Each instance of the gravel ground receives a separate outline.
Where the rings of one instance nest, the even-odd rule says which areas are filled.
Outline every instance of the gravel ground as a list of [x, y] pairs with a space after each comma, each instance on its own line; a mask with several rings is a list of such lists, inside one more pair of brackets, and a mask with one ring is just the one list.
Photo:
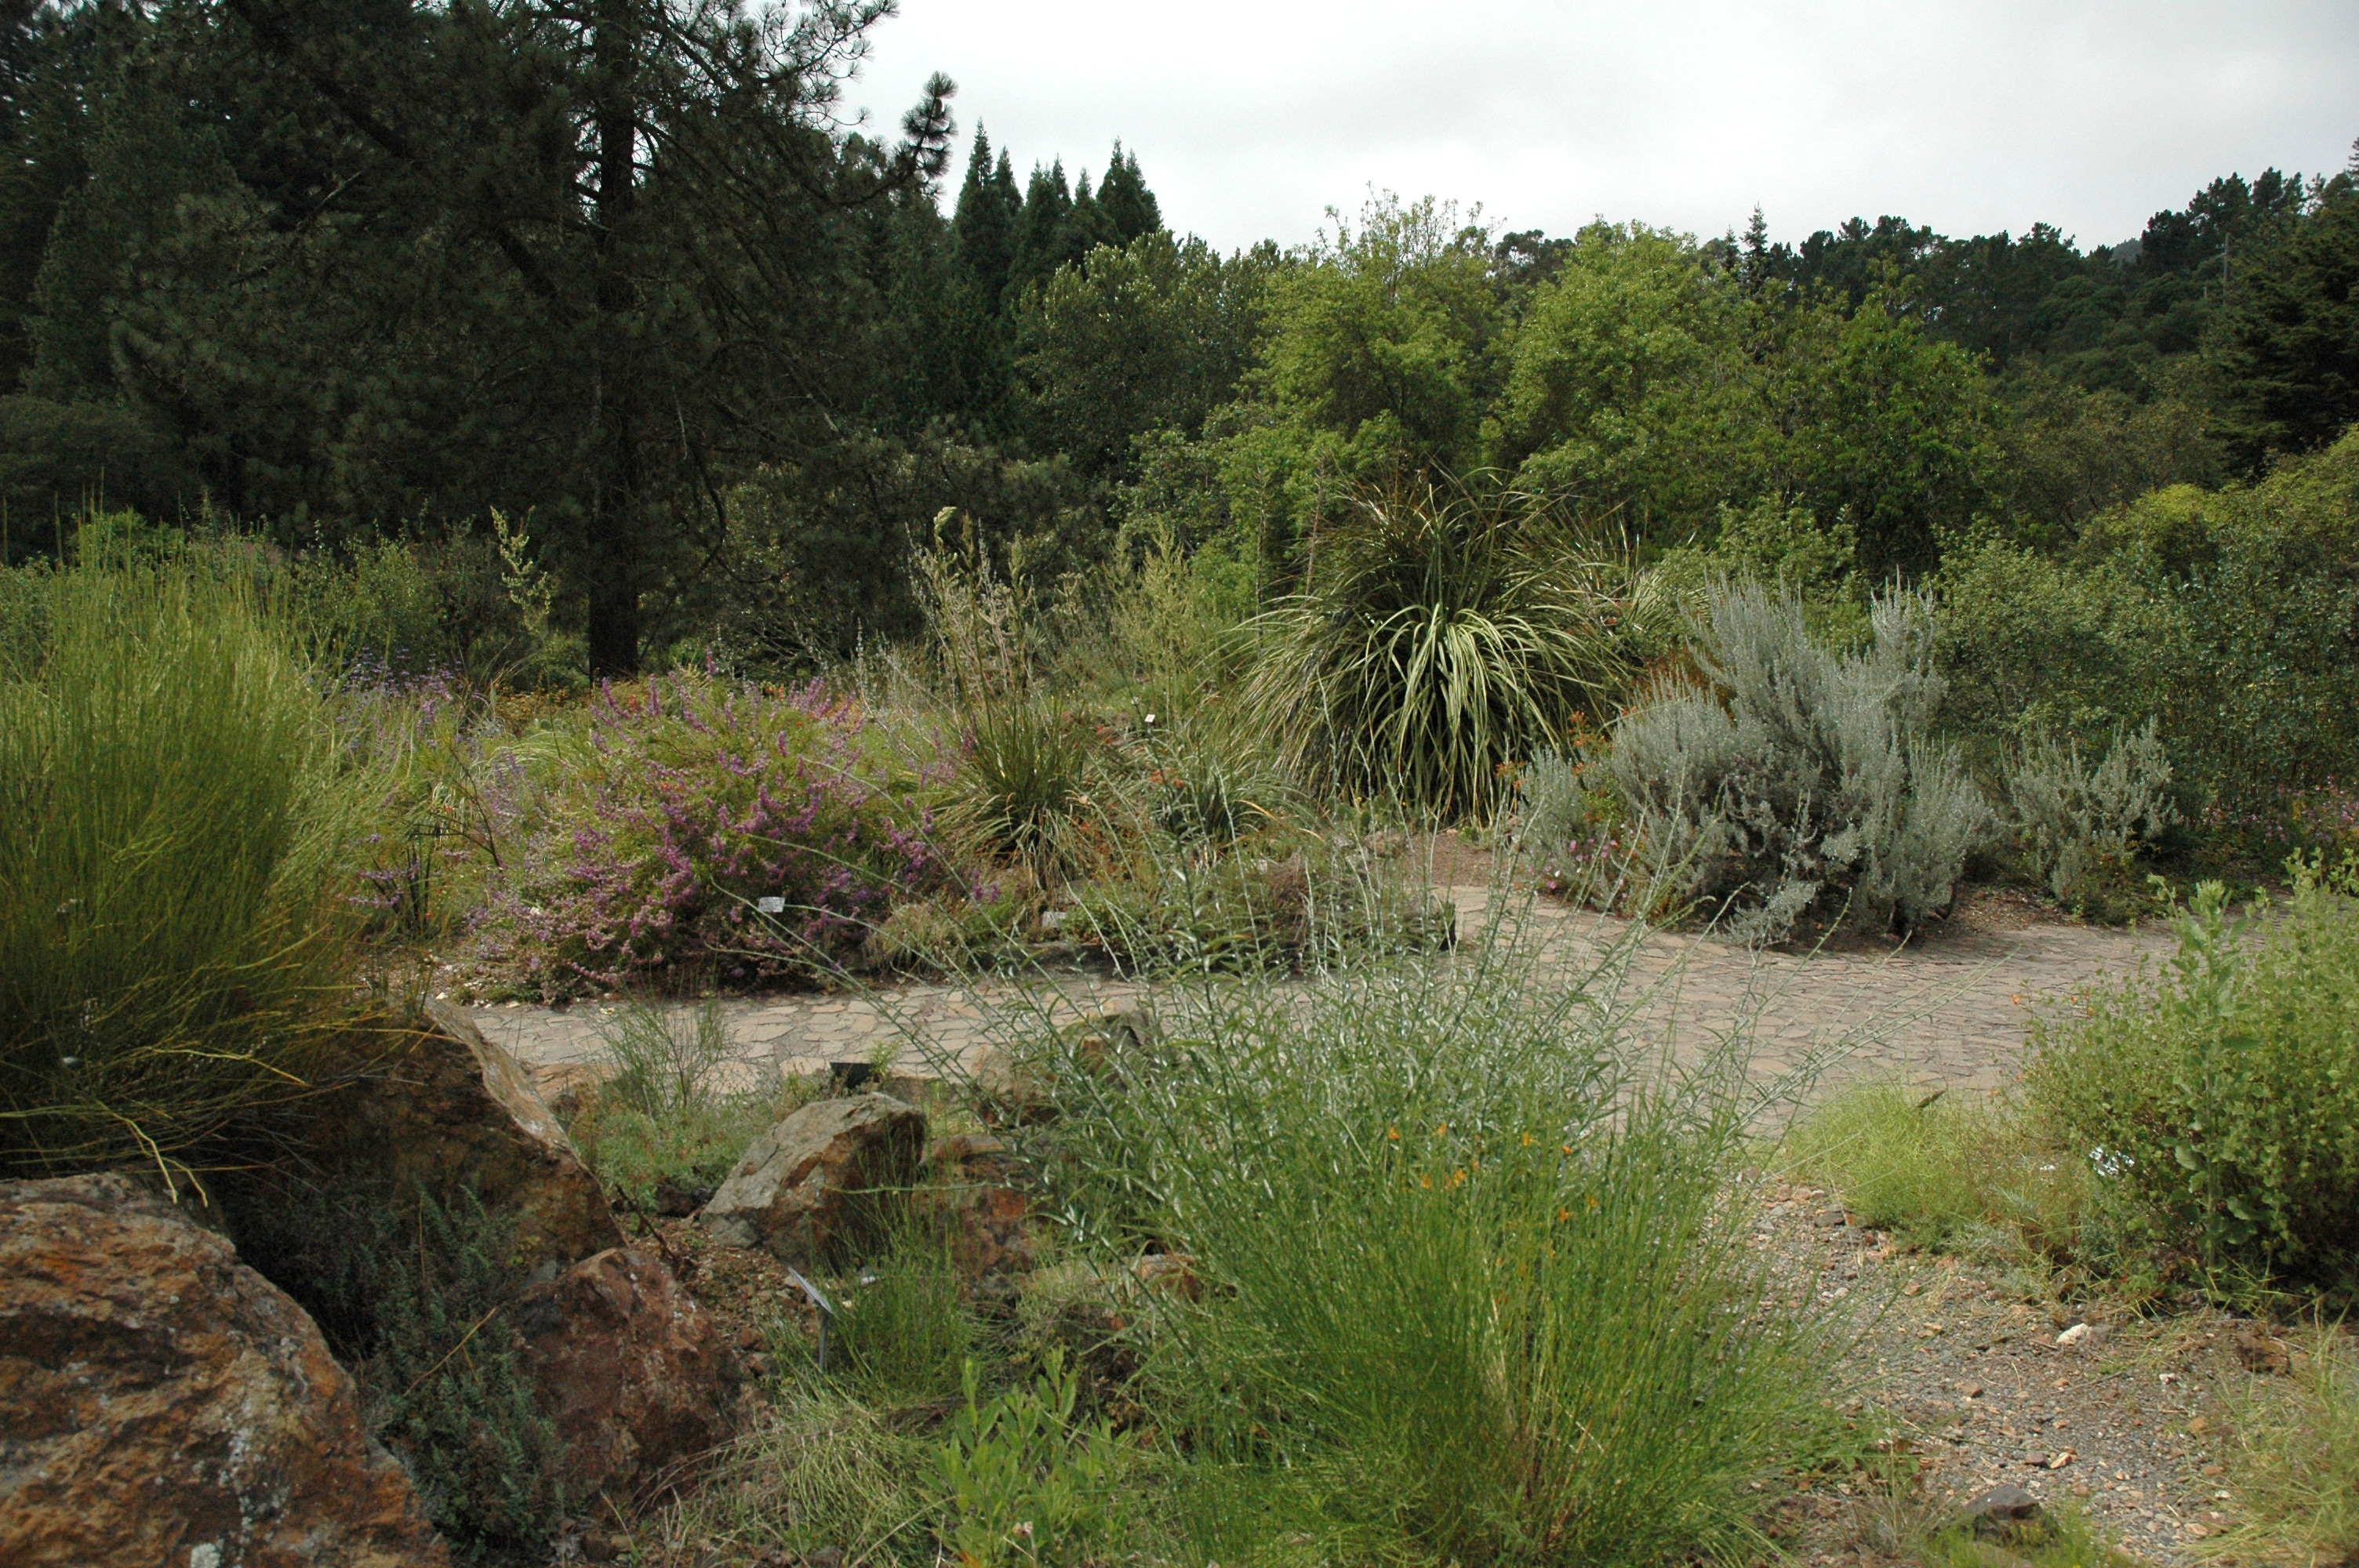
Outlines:
[[2197, 1544], [2223, 1527], [2226, 1500], [2214, 1452], [2217, 1391], [2231, 1379], [2251, 1378], [2233, 1350], [2240, 1323], [2208, 1310], [2147, 1321], [2076, 1309], [2027, 1291], [2027, 1277], [1896, 1248], [1883, 1234], [1850, 1223], [1837, 1198], [1825, 1190], [1764, 1183], [1754, 1244], [1768, 1251], [1789, 1303], [1813, 1301], [1846, 1316], [1860, 1336], [1839, 1375], [1893, 1422], [1895, 1444], [1918, 1456], [1920, 1496], [1896, 1503], [1852, 1497], [1839, 1482], [1834, 1497], [1799, 1495], [1781, 1503], [1810, 1563], [1890, 1562], [1906, 1534], [1951, 1519], [1967, 1499], [1995, 1483], [2017, 1484], [2050, 1507], [2079, 1507], [2103, 1540], [2136, 1558], [2169, 1568], [2195, 1563]]

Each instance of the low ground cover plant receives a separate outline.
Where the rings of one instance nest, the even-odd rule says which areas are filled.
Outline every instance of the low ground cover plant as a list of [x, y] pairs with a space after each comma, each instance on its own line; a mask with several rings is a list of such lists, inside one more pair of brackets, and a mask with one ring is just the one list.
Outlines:
[[2158, 1243], [2223, 1276], [2347, 1286], [2359, 1261], [2359, 934], [2352, 867], [2294, 861], [2291, 900], [2279, 914], [2239, 920], [2214, 882], [2172, 918], [2180, 946], [2162, 970], [2090, 995], [2084, 1014], [2061, 1013], [2035, 1024], [2027, 1085], [2031, 1103], [2104, 1173], [2119, 1206]]
[[2228, 1480], [2235, 1500], [2236, 1524], [2219, 1543], [2220, 1555], [2241, 1559], [2332, 1562], [2359, 1555], [2359, 1340], [2345, 1325], [2319, 1321], [2296, 1336], [2299, 1358], [2285, 1379], [2257, 1379], [2234, 1392], [2229, 1405]]

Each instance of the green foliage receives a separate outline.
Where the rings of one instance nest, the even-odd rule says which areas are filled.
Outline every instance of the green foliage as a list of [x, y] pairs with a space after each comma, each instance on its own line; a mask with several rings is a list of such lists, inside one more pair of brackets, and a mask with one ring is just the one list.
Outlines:
[[56, 555], [72, 520], [90, 510], [126, 509], [155, 517], [171, 518], [198, 504], [200, 485], [185, 457], [167, 434], [133, 409], [113, 403], [60, 403], [28, 395], [0, 396], [0, 504], [9, 523], [0, 566], [15, 565], [28, 556]]
[[340, 1015], [349, 1011], [355, 790], [339, 773], [323, 703], [266, 606], [192, 561], [82, 567], [38, 582], [45, 634], [38, 663], [0, 674], [0, 1163], [23, 1171], [65, 1171], [128, 1162], [178, 1163], [241, 1109], [296, 1093], [334, 1065]]
[[1151, 1068], [1087, 1071], [1078, 1044], [1047, 1074], [1060, 1096], [1051, 1171], [1080, 1230], [1127, 1253], [1147, 1238], [1191, 1258], [1201, 1302], [1162, 1296], [1147, 1374], [1162, 1416], [1197, 1462], [1178, 1480], [1183, 1498], [1244, 1561], [1306, 1541], [1321, 1560], [1649, 1562], [1733, 1549], [1746, 1537], [1744, 1483], [1796, 1451], [1796, 1422], [1818, 1400], [1815, 1325], [1756, 1311], [1766, 1287], [1722, 1190], [1746, 1115], [1735, 1077], [1708, 1069], [1670, 1083], [1615, 1045], [1616, 1015], [1574, 981], [1544, 984], [1505, 944], [1463, 954], [1460, 967], [1412, 966], [1334, 976], [1299, 990], [1223, 985], [1167, 993]]
[[1063, 1365], [1061, 1350], [1052, 1349], [1038, 1377], [982, 1400], [974, 1363], [964, 1364], [964, 1405], [956, 1411], [937, 1457], [947, 1507], [939, 1539], [961, 1568], [1001, 1568], [1004, 1563], [1071, 1568], [1103, 1560], [1122, 1545], [1125, 1524], [1116, 1486], [1124, 1477], [1125, 1446], [1103, 1420], [1092, 1427], [1074, 1421], [1079, 1378]]
[[2027, 1087], [2033, 1104], [2106, 1176], [2124, 1210], [2164, 1248], [2185, 1249], [2207, 1270], [2264, 1280], [2277, 1277], [2336, 1283], [2359, 1265], [2359, 920], [2353, 919], [2349, 864], [2336, 876], [2298, 860], [2291, 905], [2261, 926], [2232, 917], [2220, 884], [2207, 883], [2173, 922], [2180, 946], [2160, 977], [2137, 979], [2090, 997], [2085, 1016], [2062, 1015], [2036, 1023]]
[[1596, 223], [1582, 229], [1565, 265], [1539, 288], [1511, 341], [1511, 364], [1499, 413], [1510, 457], [1520, 458], [1519, 482], [1543, 492], [1569, 492], [1595, 514], [1618, 510], [1631, 531], [1649, 539], [1669, 536], [1705, 517], [1745, 484], [1742, 433], [1756, 391], [1749, 378], [1730, 373], [1745, 334], [1745, 297], [1711, 276], [1691, 240], [1641, 226]]
[[1872, 609], [1874, 643], [1856, 654], [1834, 652], [1810, 636], [1799, 600], [1753, 584], [1720, 584], [1711, 592], [1709, 618], [1694, 627], [1702, 687], [1668, 681], [1614, 727], [1613, 773], [1653, 885], [1642, 896], [1657, 904], [1711, 900], [1734, 932], [1752, 939], [1780, 940], [1805, 912], [1840, 900], [1849, 925], [1906, 931], [1949, 908], [1965, 858], [1988, 838], [1995, 817], [1955, 756], [1930, 738], [1944, 686], [1933, 669], [1930, 607], [1908, 591], [1878, 599]]
[[1093, 251], [1081, 265], [1062, 269], [1026, 300], [1016, 323], [1034, 436], [1091, 476], [1125, 473], [1132, 467], [1134, 438], [1162, 428], [1194, 435], [1212, 407], [1225, 400], [1251, 361], [1264, 286], [1276, 266], [1270, 247], [1224, 260], [1198, 239], [1178, 240], [1158, 228], [1124, 246]]
[[1995, 1243], [2001, 1257], [2021, 1252], [2061, 1261], [2076, 1256], [2086, 1243], [2096, 1199], [2096, 1180], [2084, 1161], [2044, 1138], [2016, 1107], [1976, 1101], [1941, 1091], [1923, 1095], [1886, 1082], [1852, 1086], [1797, 1121], [1788, 1131], [1781, 1152], [1799, 1173], [1838, 1190], [1845, 1206], [1868, 1224], [1927, 1247], [1988, 1247]]
[[415, 1231], [383, 1254], [375, 1307], [379, 1336], [366, 1370], [378, 1434], [401, 1452], [437, 1526], [462, 1544], [537, 1546], [553, 1536], [566, 1504], [555, 1425], [538, 1410], [534, 1386], [521, 1365], [506, 1314], [517, 1281], [510, 1258], [511, 1227], [487, 1213], [471, 1191], [448, 1210], [421, 1192], [416, 1197]]
[[1987, 538], [1953, 553], [1933, 584], [1942, 601], [1940, 660], [1953, 693], [1947, 716], [1967, 733], [2025, 740], [2046, 729], [2084, 738], [2141, 727], [2151, 717], [2195, 807], [2215, 806], [2213, 826], [2235, 833], [2282, 812], [2281, 792], [2354, 775], [2359, 762], [2359, 579], [2345, 545], [2359, 492], [2359, 438], [2353, 438], [2249, 487], [2204, 492], [2184, 485], [2151, 493], [2092, 523], [2070, 559], [2051, 559]]
[[1022, 863], [1043, 876], [1060, 876], [1073, 868], [1079, 851], [1072, 841], [1077, 821], [1091, 815], [1089, 787], [1100, 742], [1084, 717], [1057, 710], [1037, 697], [1003, 697], [968, 714], [969, 731], [956, 763], [951, 804], [942, 815], [943, 828], [961, 843], [991, 857]]
[[664, 1522], [682, 1537], [726, 1545], [749, 1559], [771, 1549], [805, 1556], [837, 1549], [853, 1562], [898, 1563], [925, 1568], [937, 1555], [926, 1527], [940, 1510], [934, 1439], [830, 1386], [821, 1386], [781, 1405], [712, 1461], [703, 1484], [677, 1504]]
[[1506, 768], [1550, 742], [1581, 708], [1610, 702], [1627, 687], [1650, 633], [1669, 619], [1671, 606], [1648, 578], [1580, 535], [1556, 509], [1524, 492], [1419, 482], [1356, 496], [1343, 519], [1319, 531], [1305, 588], [1256, 621], [1260, 656], [1243, 699], [1307, 786], [1357, 799], [1383, 799], [1446, 819], [1487, 815], [1506, 782]]
[[599, 1095], [650, 1119], [659, 1121], [690, 1111], [711, 1098], [713, 1075], [733, 1053], [726, 1022], [717, 1003], [708, 1000], [687, 1011], [669, 1013], [634, 1000], [598, 1024], [598, 1034], [617, 1071], [601, 1087]]
[[2295, 224], [2261, 265], [2243, 277], [2218, 333], [2218, 351], [2230, 387], [2229, 438], [2249, 463], [2272, 451], [2295, 452], [2326, 446], [2359, 421], [2359, 177], [2356, 169], [2337, 180], [2332, 193]]

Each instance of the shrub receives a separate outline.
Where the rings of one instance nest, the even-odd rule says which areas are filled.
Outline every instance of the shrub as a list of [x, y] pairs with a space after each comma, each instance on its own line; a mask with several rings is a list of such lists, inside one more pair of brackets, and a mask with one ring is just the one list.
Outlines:
[[951, 800], [942, 817], [949, 837], [981, 854], [1021, 863], [1044, 878], [1068, 872], [1077, 863], [1078, 849], [1072, 838], [1075, 820], [1089, 814], [1088, 784], [1099, 743], [1092, 728], [1080, 716], [1058, 712], [1039, 697], [1003, 696], [988, 699], [969, 712], [969, 729], [954, 767]]
[[1310, 787], [1353, 798], [1391, 800], [1448, 818], [1487, 813], [1503, 782], [1503, 769], [1553, 741], [1573, 710], [1609, 700], [1626, 687], [1645, 632], [1664, 620], [1669, 601], [1647, 579], [1581, 537], [1543, 501], [1517, 492], [1423, 485], [1359, 495], [1343, 518], [1313, 537], [1303, 589], [1256, 620], [1261, 656], [1245, 691], [1256, 721]]
[[2262, 927], [2232, 917], [2220, 884], [2204, 883], [2191, 906], [2173, 916], [2180, 948], [2159, 978], [2142, 977], [2091, 997], [2085, 1016], [2060, 1015], [2035, 1024], [2027, 1083], [2033, 1100], [2102, 1171], [2150, 1235], [2216, 1271], [2333, 1281], [2359, 1264], [2359, 922], [2352, 908], [2347, 871], [2340, 892], [2318, 866], [2297, 862], [2291, 906]]
[[920, 1402], [956, 1395], [974, 1336], [950, 1251], [949, 1238], [938, 1226], [927, 1224], [914, 1210], [891, 1226], [888, 1244], [839, 1290], [834, 1339], [853, 1384], [875, 1401]]
[[1701, 687], [1666, 682], [1614, 728], [1613, 774], [1660, 898], [1705, 898], [1737, 910], [1729, 928], [1752, 939], [1778, 940], [1804, 913], [1841, 894], [1850, 925], [1908, 930], [1949, 907], [1965, 857], [1988, 838], [1995, 817], [1953, 754], [1928, 736], [1945, 688], [1932, 666], [1930, 607], [1912, 593], [1894, 593], [1873, 606], [1874, 643], [1861, 654], [1836, 654], [1810, 637], [1798, 600], [1751, 584], [1722, 584], [1710, 594], [1709, 618], [1695, 628]]
[[2058, 743], [2051, 735], [2039, 735], [2026, 746], [2006, 782], [2017, 815], [2019, 839], [2034, 869], [2060, 903], [2075, 907], [2094, 894], [2100, 879], [2110, 873], [2117, 880], [2125, 872], [2141, 844], [2153, 842], [2178, 821], [2178, 813], [2169, 793], [2172, 771], [2150, 719], [2142, 730], [2117, 735], [2102, 762], [2093, 768], [2083, 761], [2076, 742]]
[[894, 765], [858, 711], [814, 686], [788, 695], [681, 672], [632, 698], [603, 691], [591, 708], [586, 753], [551, 786], [548, 822], [486, 915], [489, 950], [547, 990], [695, 981], [717, 973], [736, 980], [804, 977], [836, 970], [896, 899], [940, 880], [927, 813], [913, 802], [931, 781]]
[[1570, 752], [1547, 750], [1538, 753], [1517, 779], [1520, 806], [1515, 837], [1517, 859], [1533, 872], [1539, 892], [1571, 902], [1610, 906], [1626, 889], [1635, 857], [1620, 798], [1613, 785], [1604, 737], [1582, 729], [1575, 732]]
[[1155, 1414], [1194, 1456], [1195, 1502], [1231, 1534], [1267, 1527], [1269, 1540], [1230, 1542], [1242, 1560], [1303, 1543], [1302, 1560], [1644, 1562], [1711, 1555], [1744, 1538], [1745, 1482], [1798, 1452], [1795, 1422], [1818, 1401], [1810, 1324], [1763, 1309], [1766, 1282], [1724, 1189], [1749, 1108], [1734, 1073], [1703, 1070], [1670, 1084], [1616, 1045], [1615, 1015], [1582, 984], [1539, 979], [1505, 950], [1484, 948], [1455, 969], [1409, 965], [1279, 989], [1250, 983], [1165, 992], [1162, 1038], [1092, 1069], [1076, 1044], [1045, 1073], [1060, 1099], [1049, 1173], [1081, 1235], [1133, 1253], [1147, 1240], [1191, 1258], [1201, 1302], [1160, 1295], [1147, 1374]]
[[57, 574], [43, 584], [46, 631], [38, 663], [0, 676], [0, 1167], [45, 1172], [123, 1162], [179, 1162], [244, 1108], [296, 1092], [332, 1063], [350, 989], [347, 941], [355, 925], [347, 860], [356, 833], [353, 793], [341, 778], [321, 700], [266, 611], [248, 592], [179, 561], [143, 566], [84, 567]]

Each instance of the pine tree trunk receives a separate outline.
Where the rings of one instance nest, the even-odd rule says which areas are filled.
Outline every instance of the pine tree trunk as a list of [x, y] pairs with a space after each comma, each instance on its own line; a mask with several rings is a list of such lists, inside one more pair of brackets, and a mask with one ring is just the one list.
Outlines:
[[634, 0], [598, 0], [592, 49], [596, 87], [594, 126], [597, 151], [596, 267], [597, 482], [589, 530], [588, 641], [592, 677], [625, 676], [637, 673], [639, 648], [638, 566], [643, 500], [636, 381], [625, 350], [632, 297], [626, 265], [628, 232], [636, 197]]

